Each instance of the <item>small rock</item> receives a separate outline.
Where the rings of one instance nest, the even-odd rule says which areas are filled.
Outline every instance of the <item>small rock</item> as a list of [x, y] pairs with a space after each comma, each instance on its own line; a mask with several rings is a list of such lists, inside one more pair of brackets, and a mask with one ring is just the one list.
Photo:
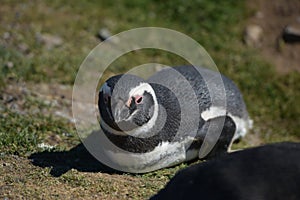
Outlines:
[[283, 40], [287, 43], [291, 43], [300, 42], [300, 26], [296, 27], [298, 26], [294, 26], [288, 25], [290, 26], [286, 26], [283, 30], [282, 36]]
[[6, 98], [5, 103], [8, 104], [13, 102], [17, 100], [17, 98], [11, 95], [8, 95]]
[[258, 10], [255, 14], [255, 17], [258, 19], [263, 19], [264, 17], [264, 16], [263, 12], [259, 11]]
[[25, 54], [29, 53], [29, 48], [27, 44], [23, 43], [22, 43], [18, 45], [19, 50], [23, 53], [27, 53]]
[[109, 38], [110, 36], [111, 38], [111, 34], [110, 31], [106, 28], [101, 28], [99, 31], [97, 36], [103, 41]]
[[5, 32], [3, 35], [3, 39], [8, 40], [11, 36], [12, 35], [8, 32]]
[[38, 42], [39, 42], [45, 45], [47, 49], [53, 49], [55, 47], [61, 46], [63, 44], [63, 40], [59, 36], [55, 36], [50, 34], [42, 34], [38, 33], [36, 37]]
[[10, 166], [10, 163], [3, 163], [2, 165], [3, 167]]
[[246, 44], [247, 45], [253, 47], [259, 47], [261, 46], [263, 30], [260, 26], [252, 24], [253, 25], [248, 25], [245, 30], [244, 35], [244, 41]]
[[14, 63], [10, 61], [8, 61], [5, 65], [6, 67], [10, 69], [14, 67]]

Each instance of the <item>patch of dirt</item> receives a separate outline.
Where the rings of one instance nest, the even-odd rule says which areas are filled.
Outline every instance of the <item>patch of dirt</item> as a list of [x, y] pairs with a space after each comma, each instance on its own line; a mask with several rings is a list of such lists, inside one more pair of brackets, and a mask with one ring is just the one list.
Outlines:
[[[66, 119], [66, 121], [70, 122], [70, 125], [75, 124], [72, 115], [72, 87], [58, 84], [45, 84], [41, 83], [39, 84], [27, 83], [20, 81], [12, 81], [4, 88], [0, 89], [0, 111], [8, 109], [12, 111], [21, 115], [25, 115], [29, 117], [39, 117], [39, 115], [48, 116], [52, 116], [59, 120], [62, 118]], [[61, 136], [54, 132], [49, 132], [46, 138], [44, 138], [42, 145], [46, 145], [55, 146], [63, 142]], [[68, 133], [64, 133], [67, 138]]]
[[32, 165], [29, 159], [16, 156], [0, 156], [0, 199], [146, 199], [158, 191], [157, 185], [163, 186], [169, 179], [158, 180], [151, 178], [143, 179], [137, 176], [114, 174], [82, 172], [73, 169], [59, 177], [54, 177], [49, 174], [50, 168], [42, 168]]
[[290, 43], [285, 43], [282, 39], [282, 35], [283, 29], [287, 26], [291, 26], [295, 27], [300, 28], [300, 0], [275, 0], [271, 1], [267, 0], [249, 0], [247, 4], [249, 9], [255, 11], [252, 17], [249, 19], [248, 24], [252, 24], [257, 25], [261, 27], [263, 31], [262, 35], [262, 39], [260, 47], [259, 47], [264, 57], [268, 60], [275, 66], [279, 73], [283, 73], [284, 74], [289, 72], [294, 71], [300, 72], [300, 42]]
[[53, 84], [49, 84], [41, 83], [37, 84], [14, 81], [12, 81], [4, 88], [0, 90], [0, 105], [20, 114], [35, 114], [39, 113], [47, 116], [51, 115], [64, 118], [74, 123], [72, 115], [72, 87], [67, 85]]

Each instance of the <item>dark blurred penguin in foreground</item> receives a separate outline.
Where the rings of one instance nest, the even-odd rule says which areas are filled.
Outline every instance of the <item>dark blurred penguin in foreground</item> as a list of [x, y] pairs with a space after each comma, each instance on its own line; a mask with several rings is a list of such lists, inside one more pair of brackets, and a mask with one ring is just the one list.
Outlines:
[[192, 199], [215, 200], [300, 200], [300, 143], [290, 143], [278, 143], [244, 150], [225, 155], [220, 158], [191, 166], [178, 172], [162, 190], [156, 195], [151, 198], [151, 200], [163, 200], [170, 199], [175, 200]]

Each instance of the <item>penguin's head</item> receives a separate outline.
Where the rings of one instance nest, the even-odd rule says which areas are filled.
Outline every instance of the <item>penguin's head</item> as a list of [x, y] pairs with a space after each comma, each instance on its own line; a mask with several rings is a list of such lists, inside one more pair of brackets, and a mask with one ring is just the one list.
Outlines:
[[141, 132], [145, 131], [153, 126], [157, 116], [158, 109], [158, 105], [155, 93], [153, 89], [150, 84], [144, 81], [143, 79], [133, 75], [127, 74], [123, 74], [121, 75], [113, 76], [106, 81], [101, 88], [99, 94], [98, 106], [99, 108], [101, 119], [101, 126], [105, 128], [110, 130], [110, 132], [118, 134], [123, 134], [130, 131]]

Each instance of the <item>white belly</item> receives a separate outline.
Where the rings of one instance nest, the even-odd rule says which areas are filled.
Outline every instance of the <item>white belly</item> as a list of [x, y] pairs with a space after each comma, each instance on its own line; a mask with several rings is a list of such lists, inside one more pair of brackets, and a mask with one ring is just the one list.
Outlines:
[[145, 153], [137, 153], [109, 152], [109, 157], [115, 162], [122, 166], [124, 172], [125, 171], [135, 173], [144, 173], [171, 166], [181, 163], [187, 160], [186, 152], [184, 144], [177, 142], [173, 143], [163, 142], [152, 151]]

